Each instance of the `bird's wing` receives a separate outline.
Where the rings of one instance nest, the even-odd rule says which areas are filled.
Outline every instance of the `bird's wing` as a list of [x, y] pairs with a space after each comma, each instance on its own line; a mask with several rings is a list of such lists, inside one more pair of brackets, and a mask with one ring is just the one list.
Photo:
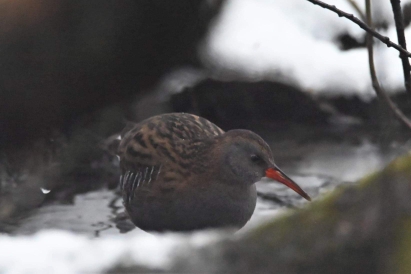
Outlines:
[[154, 140], [153, 131], [144, 123], [136, 124], [127, 131], [123, 133], [123, 137], [120, 143], [118, 151], [120, 158], [120, 165], [122, 173], [120, 179], [120, 188], [123, 194], [125, 204], [129, 203], [138, 194], [146, 194], [152, 191], [153, 184], [158, 178], [161, 173], [161, 170], [164, 164], [164, 160], [158, 152], [157, 148], [154, 148], [155, 144]]
[[150, 192], [152, 184], [156, 181], [161, 172], [161, 164], [156, 166], [139, 166], [132, 169], [126, 170], [122, 174], [120, 178], [120, 187], [123, 193], [125, 203], [130, 203], [132, 199], [136, 196], [136, 193], [141, 192]]
[[209, 162], [205, 159], [198, 159], [207, 155], [207, 142], [215, 136], [225, 132], [212, 123], [200, 117], [188, 114], [168, 114], [153, 117], [137, 124], [124, 134], [119, 146], [120, 165], [122, 170], [121, 188], [127, 199], [132, 199], [135, 194], [153, 191], [155, 189], [162, 186], [157, 184], [158, 181], [164, 182], [164, 187], [169, 188], [174, 185], [182, 182], [190, 176], [192, 172], [203, 172], [206, 168], [205, 163]]

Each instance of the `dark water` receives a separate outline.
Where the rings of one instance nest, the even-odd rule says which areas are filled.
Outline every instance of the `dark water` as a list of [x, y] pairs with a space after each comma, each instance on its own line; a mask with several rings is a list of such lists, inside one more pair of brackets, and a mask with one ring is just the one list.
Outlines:
[[[411, 141], [406, 140], [385, 142], [382, 146], [374, 136], [353, 131], [326, 135], [307, 134], [301, 135], [301, 131], [296, 131], [274, 135], [267, 130], [268, 134], [261, 133], [271, 146], [277, 164], [305, 190], [313, 199], [319, 199], [328, 192], [339, 185], [351, 183], [372, 172], [381, 168], [393, 159], [408, 152], [411, 147]], [[67, 205], [53, 204], [44, 206], [34, 211], [27, 217], [19, 221], [11, 233], [18, 235], [34, 233], [42, 229], [62, 229], [92, 236], [101, 236], [120, 233], [115, 219], [123, 210], [120, 197], [113, 191], [102, 189], [97, 191], [75, 196], [74, 204]], [[257, 184], [259, 196], [255, 212], [251, 220], [241, 231], [246, 231], [257, 224], [272, 219], [286, 209], [303, 206], [306, 201], [290, 190], [278, 183], [263, 180]], [[127, 233], [146, 233], [137, 228]]]

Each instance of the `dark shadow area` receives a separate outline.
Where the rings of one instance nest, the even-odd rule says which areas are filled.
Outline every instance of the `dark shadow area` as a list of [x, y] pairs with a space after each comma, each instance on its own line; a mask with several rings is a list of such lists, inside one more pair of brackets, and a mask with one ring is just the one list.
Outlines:
[[141, 93], [155, 84], [156, 80], [172, 68], [185, 64], [198, 65], [196, 47], [207, 31], [209, 22], [218, 13], [220, 1], [213, 1], [212, 6], [201, 0], [166, 1], [158, 0], [120, 0], [86, 1], [80, 0], [70, 1], [64, 0], [50, 1], [19, 0], [21, 1], [1, 1], [0, 6], [0, 119], [1, 143], [8, 146], [25, 144], [38, 137], [49, 136], [54, 128], [67, 132], [79, 115], [99, 109], [114, 103], [128, 101], [136, 94]]

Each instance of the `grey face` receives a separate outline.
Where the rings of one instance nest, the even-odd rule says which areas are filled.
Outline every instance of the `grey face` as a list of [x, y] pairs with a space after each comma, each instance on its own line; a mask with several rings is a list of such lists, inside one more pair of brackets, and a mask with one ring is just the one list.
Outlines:
[[267, 153], [264, 153], [259, 145], [255, 143], [251, 142], [242, 141], [238, 141], [233, 143], [228, 146], [225, 152], [225, 163], [227, 167], [226, 176], [234, 177], [232, 181], [238, 182], [245, 184], [250, 185], [258, 181], [265, 176], [265, 172], [270, 165], [270, 162], [272, 162], [272, 156]]

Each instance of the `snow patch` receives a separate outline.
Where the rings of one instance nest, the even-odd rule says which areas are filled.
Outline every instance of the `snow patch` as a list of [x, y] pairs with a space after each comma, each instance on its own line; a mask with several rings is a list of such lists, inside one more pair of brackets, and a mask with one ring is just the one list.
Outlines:
[[171, 264], [176, 253], [192, 248], [197, 248], [216, 241], [220, 236], [215, 232], [210, 231], [193, 233], [189, 235], [183, 234], [171, 234], [153, 235], [149, 234], [139, 235], [119, 235], [102, 238], [90, 238], [64, 231], [56, 230], [46, 230], [33, 235], [16, 237], [0, 235], [0, 245], [3, 252], [0, 252], [0, 273], [99, 273], [119, 265], [138, 265], [153, 268], [162, 268], [167, 269]]
[[[209, 36], [208, 42], [202, 52], [204, 62], [218, 71], [233, 71], [237, 74], [249, 80], [280, 80], [293, 83], [310, 92], [327, 96], [354, 95], [359, 95], [365, 98], [370, 98], [375, 96], [371, 83], [369, 72], [367, 52], [365, 48], [356, 49], [345, 51], [340, 50], [336, 40], [339, 35], [347, 33], [357, 38], [363, 37], [364, 31], [355, 24], [347, 19], [338, 17], [335, 13], [312, 4], [305, 0], [228, 0], [220, 17], [217, 21]], [[403, 88], [402, 68], [397, 51], [384, 45], [376, 46], [375, 55], [376, 63], [381, 84], [390, 90]], [[392, 24], [392, 11], [389, 1], [377, 0], [373, 1], [374, 9], [374, 20], [383, 19]], [[346, 0], [327, 1], [327, 3], [332, 4], [347, 12], [356, 14], [355, 10], [350, 6]], [[397, 41], [395, 30], [391, 25], [387, 34], [393, 41]], [[406, 37], [410, 37], [410, 27], [406, 32]], [[363, 1], [358, 1], [359, 6], [363, 8]]]

